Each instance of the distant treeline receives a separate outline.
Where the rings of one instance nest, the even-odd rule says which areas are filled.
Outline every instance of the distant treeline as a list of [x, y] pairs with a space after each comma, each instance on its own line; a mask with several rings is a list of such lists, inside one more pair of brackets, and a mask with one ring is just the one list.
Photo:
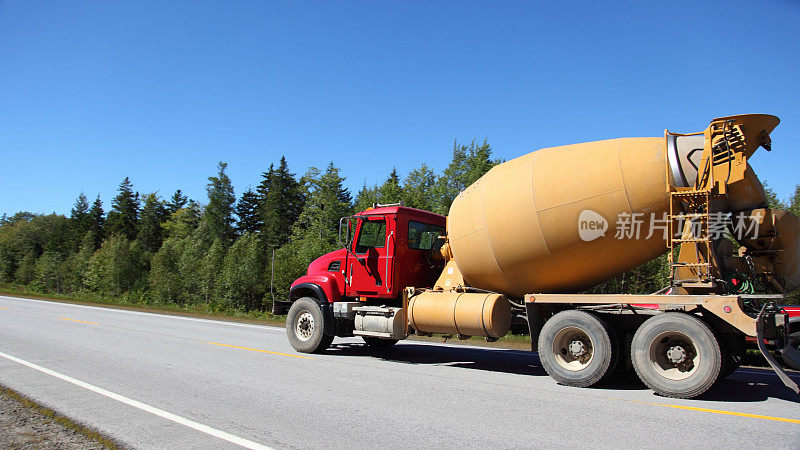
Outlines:
[[[220, 163], [216, 175], [208, 178], [206, 202], [189, 199], [179, 189], [167, 199], [157, 193], [139, 194], [128, 177], [123, 180], [107, 214], [99, 196], [92, 202], [81, 192], [68, 217], [59, 214], [41, 215], [23, 212], [0, 218], [0, 283], [22, 285], [33, 291], [78, 296], [116, 298], [151, 304], [201, 305], [208, 310], [268, 311], [272, 301], [269, 291], [272, 255], [275, 251], [274, 284], [276, 297], [286, 299], [291, 282], [305, 273], [308, 264], [319, 256], [337, 248], [338, 218], [366, 209], [374, 203], [402, 202], [407, 206], [446, 214], [455, 196], [498, 163], [488, 142], [454, 143], [451, 162], [441, 174], [422, 164], [402, 179], [394, 169], [381, 185], [363, 186], [353, 199], [338, 169], [332, 162], [323, 170], [313, 167], [299, 178], [290, 171], [285, 157], [264, 172], [258, 185], [236, 197], [224, 163]], [[667, 284], [666, 258], [658, 258], [592, 289], [596, 292], [650, 293]], [[800, 212], [800, 185], [789, 205], [782, 204], [768, 188], [771, 205]]]
[[92, 202], [81, 192], [67, 217], [57, 214], [43, 215], [21, 212], [0, 218], [0, 282], [24, 286], [33, 291], [81, 296], [120, 298], [145, 303], [169, 303], [188, 306], [201, 304], [208, 309], [269, 310], [272, 301], [269, 291], [272, 254], [275, 250], [274, 285], [277, 298], [287, 298], [291, 282], [305, 273], [308, 264], [317, 257], [338, 247], [337, 240], [339, 218], [365, 209], [375, 203], [395, 203], [445, 214], [456, 195], [501, 161], [493, 158], [489, 143], [472, 141], [467, 146], [454, 142], [451, 163], [441, 174], [422, 164], [402, 179], [394, 169], [382, 184], [362, 187], [354, 199], [337, 167], [332, 162], [323, 170], [313, 167], [299, 178], [291, 172], [285, 157], [265, 170], [256, 188], [244, 191], [237, 199], [224, 163], [220, 163], [216, 175], [208, 178], [207, 197], [204, 202], [189, 199], [179, 189], [167, 199], [157, 193], [139, 194], [128, 177], [123, 180], [107, 214], [99, 196]]

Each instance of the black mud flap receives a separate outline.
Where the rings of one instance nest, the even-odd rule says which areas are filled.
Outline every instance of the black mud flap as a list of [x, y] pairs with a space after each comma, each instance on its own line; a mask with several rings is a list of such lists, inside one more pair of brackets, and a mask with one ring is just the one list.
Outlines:
[[[787, 375], [777, 362], [773, 354], [766, 348], [765, 339], [774, 339], [778, 327], [788, 331], [788, 323], [784, 314], [765, 313], [766, 308], [763, 307], [756, 320], [757, 336], [757, 340], [758, 348], [769, 364], [784, 384], [797, 394], [800, 394], [800, 389], [796, 383]], [[784, 339], [786, 347], [783, 350], [783, 355], [800, 364], [800, 352], [789, 345], [788, 339]], [[784, 324], [776, 324], [782, 317]]]

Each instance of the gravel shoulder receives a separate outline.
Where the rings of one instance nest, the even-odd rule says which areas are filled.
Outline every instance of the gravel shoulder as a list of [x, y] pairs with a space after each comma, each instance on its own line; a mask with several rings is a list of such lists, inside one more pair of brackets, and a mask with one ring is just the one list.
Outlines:
[[40, 405], [25, 397], [5, 387], [0, 384], [0, 448], [15, 449], [33, 448], [46, 449], [99, 449], [118, 448], [119, 446], [92, 430], [88, 429], [53, 411]]

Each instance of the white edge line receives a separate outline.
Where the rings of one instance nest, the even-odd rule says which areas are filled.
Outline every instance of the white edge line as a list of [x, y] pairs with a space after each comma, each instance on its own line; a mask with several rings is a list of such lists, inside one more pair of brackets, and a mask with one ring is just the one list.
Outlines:
[[1, 352], [0, 356], [7, 359], [54, 377], [91, 391], [120, 402], [201, 432], [249, 449], [253, 449], [268, 450], [270, 447], [257, 443], [193, 421], [157, 408], [95, 386], [68, 376]]
[[62, 305], [79, 308], [84, 308], [105, 311], [110, 311], [138, 315], [152, 316], [190, 321], [211, 323], [248, 328], [266, 329], [268, 331], [272, 331], [281, 332], [282, 328], [277, 326], [264, 325], [246, 324], [211, 319], [207, 319], [168, 314], [162, 314], [149, 312], [133, 311], [125, 309], [115, 308], [114, 305], [109, 304], [109, 307], [105, 307], [86, 305], [75, 304], [66, 302], [52, 301], [25, 298], [0, 295], [0, 298], [16, 301], [44, 303], [52, 305]]

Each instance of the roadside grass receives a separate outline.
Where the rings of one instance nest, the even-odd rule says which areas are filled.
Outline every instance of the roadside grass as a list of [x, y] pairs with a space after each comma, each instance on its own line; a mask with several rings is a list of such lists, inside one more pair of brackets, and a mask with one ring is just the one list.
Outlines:
[[110, 449], [125, 448], [114, 440], [89, 427], [79, 423], [42, 405], [26, 396], [19, 393], [14, 390], [0, 384], [0, 394], [10, 398], [18, 403], [23, 407], [29, 409], [66, 428], [81, 434], [90, 440], [97, 442], [101, 446]]
[[42, 293], [28, 289], [23, 286], [0, 283], [0, 295], [4, 295], [75, 304], [114, 308], [192, 317], [227, 320], [257, 324], [284, 326], [285, 316], [276, 316], [268, 312], [260, 311], [245, 311], [222, 308], [215, 305], [195, 304], [178, 305], [173, 303], [153, 301], [142, 295], [129, 294], [118, 297], [106, 297], [89, 294], [79, 295], [69, 295]]

